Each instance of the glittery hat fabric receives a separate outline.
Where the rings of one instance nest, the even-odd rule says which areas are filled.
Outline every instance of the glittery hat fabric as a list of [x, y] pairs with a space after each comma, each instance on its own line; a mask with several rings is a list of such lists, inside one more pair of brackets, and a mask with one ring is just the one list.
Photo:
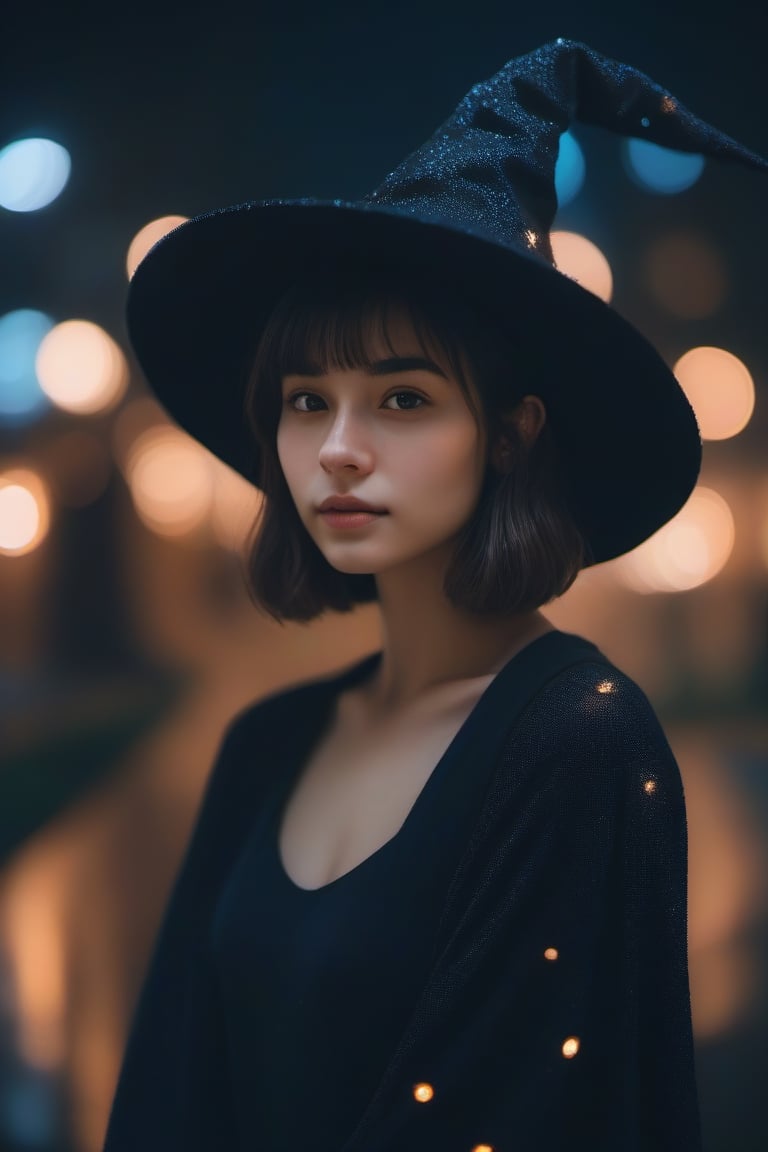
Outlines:
[[161, 239], [138, 266], [129, 289], [127, 312], [129, 335], [150, 387], [172, 418], [217, 456], [255, 484], [259, 477], [259, 457], [243, 412], [244, 388], [261, 331], [283, 293], [307, 272], [343, 267], [349, 259], [407, 272], [428, 267], [456, 280], [486, 317], [536, 354], [537, 376], [527, 390], [542, 396], [557, 446], [569, 505], [591, 547], [593, 564], [622, 554], [646, 539], [682, 507], [696, 483], [702, 446], [693, 412], [667, 364], [647, 340], [616, 311], [554, 267], [549, 235], [557, 206], [554, 177], [560, 136], [576, 120], [676, 149], [738, 161], [765, 172], [768, 162], [694, 116], [669, 92], [633, 67], [607, 58], [583, 44], [561, 39], [510, 61], [490, 79], [473, 86], [449, 118], [372, 191], [358, 200], [274, 199], [242, 203], [196, 216]]

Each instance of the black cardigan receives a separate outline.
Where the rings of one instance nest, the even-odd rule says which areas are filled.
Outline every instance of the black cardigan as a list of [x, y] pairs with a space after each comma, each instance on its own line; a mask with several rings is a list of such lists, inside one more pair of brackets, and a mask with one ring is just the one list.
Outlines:
[[[430, 976], [373, 1097], [342, 1152], [701, 1152], [687, 962], [687, 832], [680, 772], [650, 704], [638, 686], [585, 640], [555, 630], [527, 647], [492, 682], [484, 704], [486, 720], [466, 758], [493, 756], [495, 765], [478, 820], [447, 892]], [[109, 1122], [104, 1152], [216, 1152], [238, 1148], [228, 1096], [227, 1059], [204, 967], [212, 910], [270, 786], [269, 771], [253, 761], [256, 748], [264, 765], [279, 766], [281, 743], [309, 702], [339, 691], [345, 674], [305, 683], [250, 706], [229, 722], [167, 907], [134, 1016]]]

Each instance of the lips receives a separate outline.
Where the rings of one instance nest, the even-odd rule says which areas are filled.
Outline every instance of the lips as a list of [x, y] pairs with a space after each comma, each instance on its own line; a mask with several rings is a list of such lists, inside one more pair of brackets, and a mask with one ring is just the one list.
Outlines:
[[332, 496], [325, 499], [319, 506], [319, 512], [337, 511], [340, 512], [366, 512], [379, 514], [383, 514], [387, 511], [382, 508], [373, 506], [352, 496]]

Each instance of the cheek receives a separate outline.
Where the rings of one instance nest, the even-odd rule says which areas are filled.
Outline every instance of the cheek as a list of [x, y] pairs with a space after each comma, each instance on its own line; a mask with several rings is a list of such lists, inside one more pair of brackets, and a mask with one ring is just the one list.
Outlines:
[[411, 482], [417, 488], [453, 503], [457, 500], [470, 505], [478, 494], [483, 472], [483, 461], [479, 436], [474, 426], [470, 430], [461, 425], [457, 427], [447, 426], [431, 439], [430, 445], [423, 445], [421, 451], [409, 454], [406, 468]]
[[290, 441], [290, 432], [284, 420], [280, 419], [277, 424], [276, 433], [276, 448], [278, 457], [283, 465], [287, 447]]

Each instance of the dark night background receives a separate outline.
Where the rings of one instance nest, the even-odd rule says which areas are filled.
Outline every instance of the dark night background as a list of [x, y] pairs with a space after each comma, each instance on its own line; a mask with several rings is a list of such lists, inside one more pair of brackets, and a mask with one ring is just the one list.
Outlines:
[[[768, 122], [764, 90], [765, 46], [761, 5], [682, 3], [644, 5], [470, 3], [356, 3], [148, 4], [142, 1], [128, 6], [91, 4], [6, 6], [1, 65], [0, 140], [40, 133], [62, 142], [72, 154], [73, 171], [65, 193], [45, 212], [5, 215], [0, 222], [4, 274], [0, 286], [0, 311], [27, 304], [58, 317], [84, 315], [122, 336], [125, 248], [147, 219], [172, 213], [188, 216], [228, 203], [279, 196], [355, 197], [370, 188], [435, 129], [473, 83], [492, 75], [505, 61], [560, 35], [585, 41], [598, 50], [645, 70], [700, 115], [756, 151], [768, 153]], [[692, 197], [696, 213], [722, 189], [727, 200], [717, 221], [719, 237], [737, 253], [746, 273], [758, 275], [758, 253], [749, 229], [766, 197], [763, 182], [736, 166], [710, 163], [706, 186]], [[656, 213], [670, 207], [657, 199], [651, 197]], [[631, 217], [634, 206], [629, 195], [623, 209]], [[741, 198], [745, 211], [731, 216]]]
[[[17, 308], [41, 309], [57, 321], [78, 317], [101, 324], [128, 352], [123, 315], [126, 290], [125, 255], [132, 237], [148, 221], [171, 213], [186, 216], [250, 199], [304, 196], [356, 198], [374, 186], [445, 119], [472, 85], [491, 76], [508, 60], [559, 36], [576, 39], [648, 73], [700, 116], [763, 156], [768, 156], [765, 14], [760, 3], [575, 4], [432, 0], [378, 4], [293, 2], [152, 4], [140, 0], [130, 5], [5, 3], [0, 20], [0, 146], [23, 136], [45, 135], [67, 147], [73, 170], [63, 193], [46, 209], [25, 214], [0, 211], [0, 315]], [[751, 366], [758, 396], [754, 419], [740, 449], [744, 458], [764, 463], [768, 434], [765, 260], [766, 177], [736, 165], [708, 161], [702, 179], [681, 198], [650, 195], [630, 184], [622, 170], [616, 137], [575, 127], [588, 159], [585, 192], [563, 211], [562, 226], [585, 230], [610, 258], [615, 278], [614, 304], [671, 358], [699, 342], [731, 348]], [[58, 605], [45, 658], [49, 667], [107, 676], [124, 667], [141, 667], [140, 644], [119, 609], [119, 582], [104, 535], [113, 515], [112, 496], [68, 521], [70, 561], [62, 563], [54, 591]], [[756, 1024], [701, 1044], [697, 1053], [707, 1152], [755, 1152], [764, 1146], [764, 1100], [749, 1084], [766, 1077], [766, 984], [754, 1008]], [[725, 258], [732, 290], [718, 315], [701, 320], [675, 320], [661, 309], [634, 273], [651, 233], [683, 221], [715, 239]], [[94, 1088], [93, 1123], [39, 1148], [96, 1149], [112, 1082]], [[741, 768], [768, 825], [765, 761], [746, 756]], [[35, 426], [20, 433], [0, 428], [0, 456], [35, 446]], [[61, 782], [51, 772], [49, 797], [27, 821], [31, 832], [56, 813]], [[123, 965], [123, 1025], [142, 969], [139, 955]], [[169, 876], [185, 833], [179, 827], [162, 865]], [[134, 868], [135, 843], [122, 828], [126, 874]], [[155, 924], [149, 917], [137, 935], [145, 954]], [[129, 944], [128, 910], [119, 906], [123, 944]], [[764, 923], [753, 954], [768, 956]], [[72, 803], [80, 784], [61, 794]]]

